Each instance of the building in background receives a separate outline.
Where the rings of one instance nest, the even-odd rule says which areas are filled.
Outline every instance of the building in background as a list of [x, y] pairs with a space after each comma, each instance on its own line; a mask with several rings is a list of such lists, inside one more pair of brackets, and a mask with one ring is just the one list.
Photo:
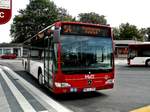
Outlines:
[[[23, 57], [25, 57], [28, 51], [27, 51], [25, 46], [24, 48], [22, 44], [15, 44], [17, 43], [13, 44], [3, 43], [1, 44], [0, 45], [0, 56], [6, 54], [16, 54], [18, 58]], [[129, 40], [114, 40], [115, 48], [115, 54], [116, 58], [127, 58], [128, 50], [128, 44], [133, 44], [138, 43], [136, 44], [141, 43], [141, 41]]]
[[4, 55], [5, 54], [17, 54], [15, 55], [19, 58], [23, 56], [23, 48], [22, 44], [13, 44], [4, 43], [0, 44], [0, 56]]
[[115, 54], [116, 58], [127, 58], [128, 50], [128, 44], [142, 43], [140, 42], [142, 41], [128, 40], [114, 40], [115, 46]]

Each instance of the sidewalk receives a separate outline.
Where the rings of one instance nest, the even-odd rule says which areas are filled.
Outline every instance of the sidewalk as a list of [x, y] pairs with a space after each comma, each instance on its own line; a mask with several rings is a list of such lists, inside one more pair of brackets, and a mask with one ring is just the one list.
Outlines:
[[20, 59], [1, 59], [0, 57], [0, 62], [22, 62], [22, 60]]
[[127, 65], [127, 59], [121, 58], [115, 58], [115, 65]]
[[[4, 91], [1, 84], [2, 82], [0, 84], [0, 112], [11, 112], [10, 109], [9, 105], [6, 98]], [[0, 79], [0, 81], [1, 81], [1, 80]]]
[[6, 66], [0, 66], [0, 112], [73, 112], [73, 111], [56, 101], [48, 95], [43, 92], [35, 86], [30, 83], [16, 73], [11, 69]]

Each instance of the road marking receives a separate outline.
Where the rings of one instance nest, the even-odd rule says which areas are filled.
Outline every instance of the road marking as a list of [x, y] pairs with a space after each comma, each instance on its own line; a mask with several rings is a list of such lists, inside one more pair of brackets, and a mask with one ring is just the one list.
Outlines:
[[48, 112], [48, 110], [44, 110], [42, 111], [37, 111], [40, 112]]
[[116, 58], [115, 63], [115, 65], [127, 65], [127, 61], [125, 60], [117, 60]]
[[58, 112], [73, 112], [73, 111], [65, 107], [59, 103], [49, 97], [38, 89], [25, 80], [16, 73], [9, 68], [5, 66], [2, 67], [6, 70], [7, 70], [8, 73], [12, 74], [15, 78], [20, 79], [17, 81], [19, 81], [25, 85], [26, 85], [26, 88], [27, 86], [30, 90], [31, 91], [36, 94], [36, 95], [48, 104]]
[[30, 103], [28, 103], [28, 102], [25, 98], [15, 86], [7, 76], [3, 70], [1, 69], [0, 68], [0, 72], [2, 76], [6, 82], [11, 91], [20, 105], [22, 108], [24, 112], [36, 112], [34, 108], [32, 107]]
[[147, 106], [137, 109], [130, 111], [131, 112], [150, 112], [150, 105], [148, 106]]
[[0, 102], [0, 107], [1, 105], [0, 110], [1, 111], [11, 112], [11, 111], [8, 103], [3, 89], [0, 83], [0, 100], [3, 102]]

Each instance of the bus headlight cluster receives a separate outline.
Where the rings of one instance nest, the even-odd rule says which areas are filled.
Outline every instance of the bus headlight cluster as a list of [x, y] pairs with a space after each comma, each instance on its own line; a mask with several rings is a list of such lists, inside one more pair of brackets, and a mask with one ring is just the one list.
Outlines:
[[68, 83], [64, 82], [60, 83], [61, 82], [55, 82], [55, 86], [61, 88], [67, 87], [71, 87], [72, 86]]

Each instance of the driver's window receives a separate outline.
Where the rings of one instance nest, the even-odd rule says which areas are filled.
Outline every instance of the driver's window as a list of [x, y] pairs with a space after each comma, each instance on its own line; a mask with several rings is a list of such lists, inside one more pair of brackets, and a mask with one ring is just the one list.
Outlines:
[[130, 53], [130, 58], [133, 58], [137, 56], [137, 51], [136, 50], [132, 50]]

